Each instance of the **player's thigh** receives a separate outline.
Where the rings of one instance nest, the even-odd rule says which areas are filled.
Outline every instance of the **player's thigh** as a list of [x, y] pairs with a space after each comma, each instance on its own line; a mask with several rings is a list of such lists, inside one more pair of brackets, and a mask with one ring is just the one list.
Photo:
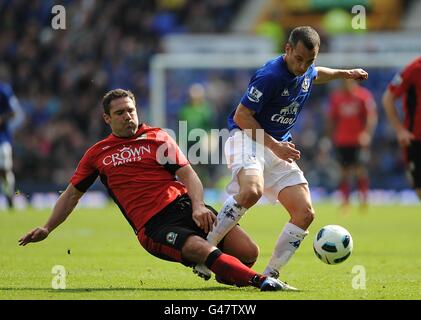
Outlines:
[[314, 215], [314, 210], [312, 204], [309, 190], [308, 185], [304, 183], [286, 187], [279, 192], [278, 197], [279, 202], [282, 204], [292, 217], [295, 215]]
[[233, 136], [229, 137], [225, 145], [225, 154], [228, 166], [232, 173], [232, 180], [227, 188], [229, 194], [235, 194], [239, 192], [246, 192], [250, 189], [263, 189], [263, 185], [264, 181], [263, 176], [263, 172], [265, 165], [264, 153], [255, 151], [258, 149], [255, 141], [254, 141], [241, 131], [237, 131]]
[[[138, 233], [138, 238], [142, 246], [151, 254], [161, 259], [172, 261], [180, 262], [188, 266], [192, 263], [198, 263], [197, 259], [202, 259], [208, 252], [210, 245], [205, 241], [206, 235], [202, 229], [198, 227], [192, 218], [192, 208], [190, 199], [186, 196], [181, 196], [159, 213], [152, 217]], [[191, 237], [199, 238], [203, 240], [196, 241], [195, 247], [191, 245]], [[197, 250], [196, 254], [191, 252]], [[188, 241], [189, 245], [185, 246]]]
[[256, 261], [259, 254], [259, 249], [257, 245], [251, 238], [240, 226], [236, 225], [224, 238], [223, 242], [222, 251], [233, 256], [234, 256], [244, 263], [252, 263]]

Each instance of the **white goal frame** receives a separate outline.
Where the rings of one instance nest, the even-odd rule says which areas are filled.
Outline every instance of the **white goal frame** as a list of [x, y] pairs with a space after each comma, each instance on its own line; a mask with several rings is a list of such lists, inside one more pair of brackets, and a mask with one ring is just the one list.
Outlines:
[[[165, 103], [166, 97], [166, 71], [170, 69], [250, 69], [259, 67], [269, 60], [277, 56], [279, 54], [214, 54], [190, 53], [192, 54], [158, 54], [152, 57], [150, 65], [151, 77], [149, 116], [151, 124], [158, 127], [166, 128], [166, 107]], [[392, 67], [401, 68], [417, 57], [420, 53], [398, 53], [394, 52], [370, 53], [322, 53], [318, 55], [317, 61], [317, 65], [329, 67], [350, 67], [373, 68]]]

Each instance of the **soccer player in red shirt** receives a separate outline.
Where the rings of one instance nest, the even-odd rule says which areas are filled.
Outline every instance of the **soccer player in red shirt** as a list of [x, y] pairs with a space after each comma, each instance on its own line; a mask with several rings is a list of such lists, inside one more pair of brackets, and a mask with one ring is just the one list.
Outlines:
[[158, 128], [152, 128], [143, 123], [139, 124], [135, 103], [135, 97], [130, 91], [116, 89], [107, 93], [103, 98], [104, 120], [113, 129], [111, 134], [88, 149], [82, 158], [66, 190], [61, 194], [54, 207], [51, 215], [44, 227], [37, 227], [18, 240], [21, 245], [43, 240], [70, 215], [81, 197], [95, 181], [98, 176], [133, 229], [141, 245], [151, 254], [162, 259], [181, 263], [191, 267], [199, 263], [205, 263], [219, 278], [221, 282], [242, 286], [255, 286], [264, 291], [291, 290], [295, 289], [275, 279], [258, 274], [240, 261], [252, 265], [258, 256], [258, 247], [239, 226], [226, 236], [220, 249], [208, 243], [205, 239], [216, 218], [214, 209], [204, 204], [203, 195], [203, 187], [198, 177], [176, 144], [166, 132]]
[[331, 135], [341, 169], [340, 190], [343, 200], [343, 207], [345, 211], [349, 204], [349, 198], [351, 190], [352, 177], [356, 175], [361, 205], [365, 207], [367, 203], [367, 197], [369, 186], [368, 173], [366, 167], [369, 154], [368, 150], [377, 121], [377, 114], [375, 101], [370, 91], [361, 86], [354, 79], [347, 79], [342, 81], [342, 87], [338, 90], [333, 91], [330, 97], [328, 117], [328, 130]]
[[[421, 56], [410, 63], [399, 73], [395, 76], [384, 93], [383, 98], [383, 105], [387, 116], [392, 126], [396, 132], [398, 142], [403, 149], [407, 165], [408, 175], [415, 190], [420, 200], [421, 198]], [[396, 100], [402, 97], [402, 102], [404, 114], [404, 118], [402, 122], [396, 110]]]

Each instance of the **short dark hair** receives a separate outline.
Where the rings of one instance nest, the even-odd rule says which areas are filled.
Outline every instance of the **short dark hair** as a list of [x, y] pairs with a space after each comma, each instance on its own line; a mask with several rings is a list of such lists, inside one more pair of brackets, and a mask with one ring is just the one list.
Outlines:
[[113, 100], [120, 98], [129, 97], [133, 102], [135, 106], [137, 104], [136, 103], [134, 95], [131, 91], [122, 89], [113, 89], [105, 94], [102, 100], [103, 110], [104, 108], [104, 113], [108, 114], [109, 116], [110, 112], [110, 105]]
[[292, 30], [289, 36], [288, 42], [294, 47], [296, 47], [299, 41], [300, 42], [301, 41], [305, 47], [309, 50], [313, 50], [316, 47], [320, 47], [320, 37], [316, 30], [309, 26], [299, 26], [301, 27], [297, 27]]

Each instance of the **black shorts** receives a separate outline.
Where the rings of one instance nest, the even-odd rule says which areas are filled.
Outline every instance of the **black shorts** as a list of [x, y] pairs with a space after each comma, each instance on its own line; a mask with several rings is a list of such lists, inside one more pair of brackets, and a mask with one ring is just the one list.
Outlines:
[[412, 141], [410, 146], [406, 149], [406, 155], [408, 172], [411, 178], [412, 182], [414, 188], [421, 188], [421, 141]]
[[[205, 239], [207, 235], [202, 229], [198, 227], [192, 218], [192, 207], [191, 200], [187, 194], [179, 197], [157, 214], [152, 217], [138, 233], [138, 238], [142, 246], [151, 254], [157, 257], [168, 261], [179, 262], [187, 266], [192, 266], [192, 263], [182, 259], [181, 250], [188, 237], [192, 235], [196, 235]], [[209, 206], [205, 206], [211, 210], [217, 215], [217, 211]], [[222, 241], [218, 246], [222, 246]]]
[[337, 158], [341, 166], [350, 166], [354, 165], [363, 164], [363, 157], [361, 148], [358, 146], [347, 146], [345, 147], [336, 147], [336, 150]]

